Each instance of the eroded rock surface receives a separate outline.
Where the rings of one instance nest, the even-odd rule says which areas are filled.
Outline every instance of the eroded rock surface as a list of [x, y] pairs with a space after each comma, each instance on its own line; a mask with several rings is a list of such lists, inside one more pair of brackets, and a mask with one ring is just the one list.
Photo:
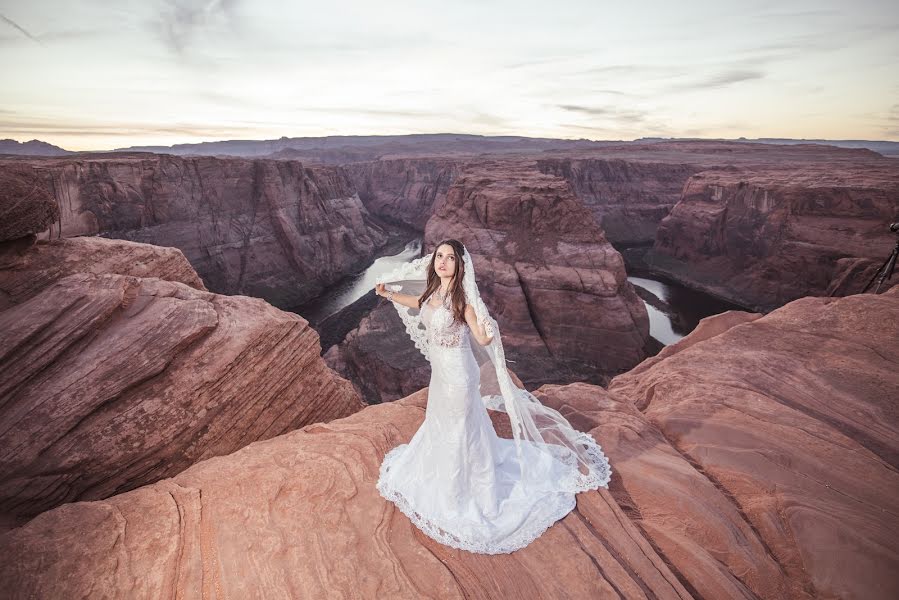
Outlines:
[[653, 242], [659, 224], [681, 197], [683, 187], [689, 177], [701, 169], [698, 165], [657, 162], [638, 162], [615, 158], [585, 158], [581, 159], [538, 159], [538, 168], [546, 173], [562, 177], [568, 181], [576, 195], [593, 213], [608, 240], [613, 243], [631, 244]]
[[672, 598], [799, 598], [892, 599], [899, 593], [897, 537], [897, 417], [893, 401], [899, 388], [899, 349], [892, 343], [899, 331], [899, 294], [895, 289], [884, 295], [800, 300], [764, 317], [734, 313], [704, 320], [701, 335], [642, 371], [617, 377], [608, 390], [582, 383], [541, 387], [536, 394], [600, 442], [614, 469], [609, 489], [578, 494], [577, 508], [526, 548], [509, 555], [478, 555], [443, 547], [421, 533], [375, 490], [379, 464], [387, 450], [409, 440], [423, 419], [427, 390], [398, 401], [369, 407], [349, 417], [252, 444], [232, 454], [203, 461], [172, 478], [103, 500], [63, 505], [0, 537], [0, 548], [7, 552], [0, 574], [16, 597], [315, 597], [336, 593], [363, 597]]
[[15, 523], [65, 502], [106, 497], [177, 473], [199, 460], [233, 451], [253, 441], [269, 438], [311, 423], [349, 415], [363, 406], [350, 384], [329, 370], [319, 356], [318, 336], [300, 317], [279, 310], [261, 300], [240, 296], [220, 296], [176, 282], [127, 276], [81, 273], [65, 277], [29, 299], [0, 313], [0, 513], [5, 524]]
[[422, 231], [435, 205], [444, 199], [449, 188], [462, 168], [463, 161], [446, 159], [396, 159], [346, 165], [342, 168], [347, 172], [362, 201], [371, 213], [394, 222], [401, 223]]
[[430, 367], [427, 361], [411, 341], [399, 316], [393, 307], [382, 301], [367, 315], [363, 317], [358, 327], [351, 331], [341, 343], [331, 347], [324, 355], [325, 362], [337, 372], [354, 383], [367, 403], [372, 404], [399, 399], [427, 386], [430, 378]]
[[[767, 311], [803, 296], [848, 295], [860, 292], [876, 270], [883, 264], [896, 242], [896, 235], [889, 231], [888, 224], [899, 220], [899, 165], [893, 159], [872, 160], [865, 163], [828, 162], [707, 171], [693, 176], [686, 185], [681, 199], [659, 226], [655, 244], [646, 261], [685, 283], [757, 310]], [[897, 284], [896, 276], [886, 286]]]
[[500, 325], [507, 356], [516, 363], [513, 367], [525, 383], [584, 380], [605, 384], [609, 375], [626, 371], [645, 358], [650, 326], [645, 307], [628, 281], [621, 255], [611, 246], [591, 214], [575, 196], [566, 180], [540, 172], [531, 161], [479, 163], [461, 174], [427, 225], [424, 239], [429, 250], [446, 237], [460, 239], [471, 252], [481, 295]]
[[[788, 597], [890, 598], [899, 594], [899, 552], [894, 542], [899, 534], [899, 411], [894, 400], [899, 396], [899, 288], [883, 295], [863, 294], [840, 299], [803, 298], [771, 313], [684, 348], [646, 368], [616, 377], [608, 388], [613, 397], [630, 399], [681, 456], [729, 499], [752, 529], [746, 539], [759, 541], [790, 583]], [[657, 480], [643, 484], [648, 502], [640, 510], [656, 512], [662, 504], [652, 498], [669, 487]], [[706, 540], [679, 526], [663, 535], [676, 540], [692, 536], [703, 548], [714, 549]], [[730, 551], [745, 558], [748, 545], [732, 543]], [[685, 561], [694, 550], [682, 548]], [[634, 486], [626, 486], [635, 499]]]
[[59, 218], [60, 212], [56, 202], [50, 195], [41, 177], [32, 169], [24, 164], [13, 164], [6, 168], [0, 168], [0, 243], [34, 235], [46, 230]]
[[131, 275], [137, 277], [156, 277], [171, 281], [177, 281], [199, 290], [206, 291], [204, 284], [179, 249], [94, 237], [76, 237], [49, 241], [42, 240], [19, 247], [0, 246], [0, 310], [29, 299], [54, 282], [68, 275], [80, 273]]
[[[60, 224], [50, 231], [49, 238], [96, 234], [181, 249], [210, 290], [218, 293], [251, 295], [265, 299], [284, 309], [306, 302], [343, 277], [364, 267], [387, 240], [386, 233], [369, 215], [344, 172], [334, 167], [306, 167], [295, 161], [228, 159], [206, 157], [183, 158], [167, 155], [117, 154], [79, 158], [28, 159], [28, 164], [41, 175], [60, 208]], [[0, 171], [22, 167], [23, 159], [0, 161]]]
[[[430, 253], [442, 239], [455, 238], [463, 242], [472, 254], [480, 292], [501, 328], [506, 354], [523, 381], [531, 388], [546, 382], [581, 380], [602, 383], [640, 362], [648, 354], [649, 324], [645, 307], [626, 277], [623, 259], [605, 238], [590, 211], [574, 196], [567, 180], [540, 172], [532, 161], [508, 160], [467, 166], [458, 176], [442, 201], [437, 203], [425, 229], [425, 250]], [[329, 364], [353, 380], [369, 399], [395, 399], [426, 383], [426, 360], [415, 350], [397, 316], [380, 307], [328, 354]]]

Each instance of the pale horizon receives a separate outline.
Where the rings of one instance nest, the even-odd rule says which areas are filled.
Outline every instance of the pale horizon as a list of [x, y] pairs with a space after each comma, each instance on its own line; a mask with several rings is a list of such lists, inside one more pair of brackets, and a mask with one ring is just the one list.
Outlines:
[[74, 151], [240, 139], [445, 133], [573, 139], [630, 140], [644, 137], [898, 140], [899, 128], [899, 10], [893, 2], [862, 0], [847, 10], [843, 2], [795, 2], [789, 10], [777, 2], [695, 2], [683, 7], [657, 2], [622, 7], [574, 0], [552, 8], [497, 0], [442, 5], [435, 2], [333, 3], [321, 6], [233, 0], [121, 2], [110, 7], [94, 1], [73, 5], [43, 0], [26, 3], [0, 0], [0, 41], [6, 73], [0, 95], [0, 137], [25, 142], [35, 138]]

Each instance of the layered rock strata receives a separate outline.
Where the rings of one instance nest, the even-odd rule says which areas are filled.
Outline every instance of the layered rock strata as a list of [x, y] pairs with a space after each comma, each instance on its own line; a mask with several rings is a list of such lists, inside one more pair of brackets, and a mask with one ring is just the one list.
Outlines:
[[278, 310], [264, 301], [240, 296], [220, 296], [171, 281], [83, 273], [65, 277], [28, 300], [0, 312], [0, 514], [12, 523], [68, 501], [101, 498], [176, 474], [197, 461], [233, 451], [253, 441], [269, 438], [311, 423], [346, 416], [362, 407], [350, 384], [333, 373], [319, 357], [318, 335], [298, 316]]
[[[659, 226], [654, 247], [644, 259], [653, 267], [692, 286], [740, 304], [765, 312], [803, 296], [848, 295], [860, 292], [894, 248], [898, 237], [889, 231], [889, 223], [899, 221], [899, 167], [892, 165], [842, 165], [838, 163], [785, 168], [764, 167], [707, 171], [693, 176], [686, 185], [681, 199]], [[888, 286], [899, 282], [895, 275]]]
[[118, 154], [73, 158], [15, 160], [0, 161], [0, 172], [27, 164], [41, 177], [60, 208], [60, 222], [49, 232], [49, 238], [96, 235], [180, 248], [212, 292], [249, 295], [265, 299], [283, 309], [297, 306], [315, 297], [331, 284], [369, 264], [388, 237], [382, 228], [371, 218], [344, 172], [334, 167], [306, 167], [295, 161], [224, 159], [209, 157], [182, 158], [166, 155]]
[[537, 161], [538, 168], [545, 173], [562, 177], [568, 181], [576, 195], [593, 213], [609, 241], [616, 244], [639, 244], [653, 241], [659, 224], [680, 198], [686, 180], [702, 168], [692, 164], [674, 164], [658, 162], [638, 162], [615, 158], [585, 158], [581, 159], [543, 159]]
[[578, 380], [606, 383], [608, 376], [628, 370], [645, 358], [650, 326], [645, 307], [628, 281], [621, 255], [612, 247], [590, 213], [574, 195], [567, 180], [540, 172], [533, 163], [504, 161], [479, 163], [461, 174], [426, 226], [425, 245], [432, 250], [443, 238], [459, 238], [471, 252], [480, 292], [501, 328], [506, 353], [522, 380], [530, 384]]
[[371, 213], [390, 221], [401, 223], [422, 231], [431, 215], [434, 206], [442, 200], [462, 168], [462, 162], [445, 159], [394, 159], [363, 163], [350, 164], [343, 167], [358, 192], [359, 197]]

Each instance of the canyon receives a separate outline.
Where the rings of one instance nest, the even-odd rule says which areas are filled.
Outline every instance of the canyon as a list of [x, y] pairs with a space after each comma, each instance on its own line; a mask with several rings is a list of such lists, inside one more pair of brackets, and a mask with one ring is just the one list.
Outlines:
[[59, 218], [44, 236], [51, 239], [94, 235], [180, 248], [210, 290], [222, 294], [240, 294], [263, 298], [279, 307], [290, 308], [316, 297], [328, 286], [370, 262], [376, 249], [387, 243], [387, 233], [370, 217], [344, 172], [331, 168], [306, 168], [299, 162], [202, 157], [184, 158], [162, 155], [112, 155], [77, 158], [0, 161], [0, 170], [30, 168], [41, 178], [59, 206]]
[[[867, 150], [722, 142], [651, 142], [517, 148], [484, 157], [461, 151], [463, 144], [429, 156], [368, 146], [382, 160], [311, 166], [286, 151], [280, 159], [122, 153], [0, 159], [0, 551], [0, 582], [12, 597], [398, 597], [856, 598], [879, 600], [898, 596], [899, 420], [894, 400], [899, 394], [899, 291], [892, 280], [880, 294], [857, 293], [896, 242], [884, 225], [899, 218], [897, 162]], [[402, 330], [395, 309], [383, 299], [323, 355], [319, 335], [303, 317], [280, 308], [298, 306], [374, 260], [393, 237], [414, 232], [427, 252], [447, 236], [466, 242], [485, 301], [501, 325], [512, 372], [542, 401], [600, 442], [614, 469], [609, 488], [578, 494], [576, 509], [514, 555], [482, 556], [449, 549], [426, 537], [374, 489], [385, 452], [409, 439], [425, 417], [429, 368]], [[629, 281], [624, 257], [614, 245], [652, 245], [644, 257], [648, 268], [753, 309], [728, 311], [702, 320], [689, 335], [663, 348], [649, 336], [646, 307]], [[511, 436], [505, 416], [489, 411], [500, 436]]]

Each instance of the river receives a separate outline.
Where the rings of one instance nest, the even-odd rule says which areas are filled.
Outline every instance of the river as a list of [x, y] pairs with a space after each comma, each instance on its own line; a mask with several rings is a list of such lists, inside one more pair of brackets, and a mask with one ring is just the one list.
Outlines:
[[[650, 335], [664, 345], [675, 343], [695, 328], [701, 318], [733, 309], [741, 310], [739, 306], [732, 305], [700, 292], [651, 274], [636, 270], [640, 274], [628, 276], [628, 280], [639, 288], [638, 292], [646, 307], [650, 321]], [[378, 258], [365, 271], [344, 279], [314, 301], [309, 303], [296, 311], [316, 327], [327, 319], [348, 307], [372, 290], [378, 277], [404, 263], [421, 256], [421, 240], [413, 240], [405, 245], [399, 252]], [[346, 323], [340, 329], [346, 329]]]

